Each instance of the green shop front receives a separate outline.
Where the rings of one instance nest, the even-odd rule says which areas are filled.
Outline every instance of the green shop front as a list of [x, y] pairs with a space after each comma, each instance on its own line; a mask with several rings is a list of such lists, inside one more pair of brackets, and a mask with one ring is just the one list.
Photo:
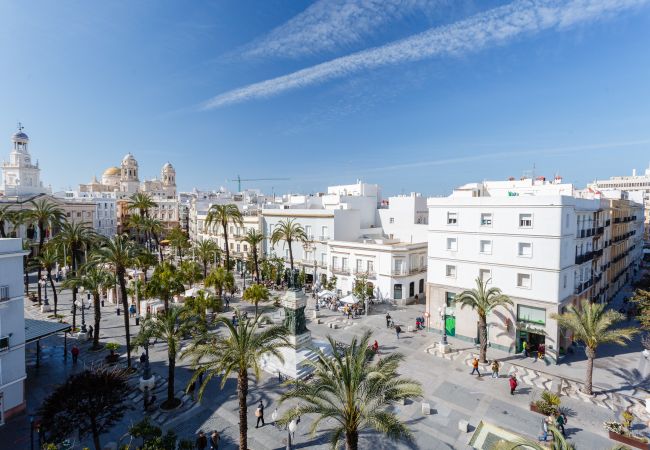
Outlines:
[[539, 345], [546, 345], [546, 309], [519, 304], [517, 307], [517, 322], [516, 347], [518, 352], [523, 352], [523, 343], [526, 342], [528, 349], [537, 349]]

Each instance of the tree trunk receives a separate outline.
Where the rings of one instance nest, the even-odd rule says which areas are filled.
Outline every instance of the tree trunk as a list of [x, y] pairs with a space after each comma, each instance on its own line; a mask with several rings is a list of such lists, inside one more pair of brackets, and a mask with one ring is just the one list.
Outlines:
[[260, 281], [259, 263], [258, 260], [257, 247], [253, 245], [253, 255], [255, 267], [256, 277], [256, 281], [259, 285]]
[[[72, 297], [73, 309], [72, 307], [73, 320], [72, 329], [75, 330], [76, 326], [76, 308], [77, 292], [77, 288], [75, 285], [72, 290]], [[77, 268], [76, 263], [76, 250], [73, 246], [71, 249], [71, 259], [72, 277], [76, 277]]]
[[125, 280], [125, 268], [118, 268], [116, 270], [120, 287], [120, 292], [122, 299], [123, 312], [125, 332], [126, 343], [127, 351], [127, 366], [130, 370], [131, 366], [131, 356], [130, 335], [129, 326], [128, 301], [128, 297]]
[[5, 222], [4, 220], [0, 220], [0, 236], [1, 238], [5, 238], [7, 237], [5, 231]]
[[586, 376], [585, 380], [584, 393], [588, 395], [593, 395], [593, 368], [594, 360], [596, 356], [596, 350], [586, 347], [585, 352], [588, 359], [587, 362], [587, 367]]
[[248, 374], [246, 370], [240, 370], [238, 376], [238, 386], [239, 408], [239, 415], [240, 421], [239, 425], [240, 437], [239, 450], [248, 450], [247, 443], [247, 432], [248, 428], [247, 419], [247, 403], [248, 381]]
[[[44, 225], [40, 220], [38, 224], [39, 234], [39, 239], [38, 256], [42, 255], [42, 248], [44, 244], [45, 236], [45, 232]], [[37, 270], [37, 290], [38, 304], [40, 307], [42, 303], [41, 301], [42, 295], [40, 282], [41, 278], [42, 270], [40, 263]]]
[[487, 325], [485, 316], [479, 315], [479, 348], [480, 346], [479, 361], [482, 363], [487, 363]]
[[91, 430], [92, 434], [93, 442], [94, 445], [96, 450], [102, 450], [99, 437], [100, 437], [100, 434], [97, 425], [96, 421], [93, 419], [91, 419]]
[[100, 297], [100, 293], [97, 291], [93, 293], [94, 311], [94, 322], [93, 339], [93, 343], [92, 348], [96, 350], [99, 346], [100, 319], [101, 319]]
[[225, 247], [226, 257], [226, 268], [229, 273], [230, 271], [230, 256], [228, 240], [227, 226], [227, 222], [224, 226], [223, 224], [224, 234]]
[[358, 448], [358, 432], [356, 431], [348, 431], [350, 432], [346, 432], [346, 450], [357, 450]]
[[49, 269], [47, 274], [52, 290], [53, 299], [54, 307], [54, 316], [56, 317], [57, 314], [58, 298], [54, 281], [51, 275], [51, 269]]
[[292, 241], [289, 239], [288, 238], [287, 243], [289, 251], [290, 263], [291, 272], [291, 276], [293, 276], [294, 264], [293, 254], [292, 249], [292, 244], [291, 246]]
[[205, 260], [203, 260], [203, 275], [204, 281], [207, 276], [207, 261]]
[[175, 373], [175, 355], [169, 354], [168, 357], [168, 375], [167, 398], [167, 403], [169, 408], [173, 404], [174, 398]]
[[156, 233], [152, 231], [152, 234], [158, 250], [159, 254], [160, 261], [162, 264], [163, 260], [163, 257], [162, 248], [160, 245], [159, 239], [157, 233]]

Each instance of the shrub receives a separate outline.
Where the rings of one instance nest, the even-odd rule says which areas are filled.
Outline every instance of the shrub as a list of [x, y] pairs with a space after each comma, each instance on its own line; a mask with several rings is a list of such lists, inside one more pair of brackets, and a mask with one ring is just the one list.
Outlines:
[[616, 421], [608, 421], [604, 422], [604, 428], [608, 431], [610, 431], [618, 434], [625, 435], [625, 430], [622, 424]]
[[543, 391], [541, 395], [541, 399], [534, 402], [538, 409], [541, 414], [548, 415], [555, 415], [559, 413], [560, 402], [560, 397], [552, 392], [547, 391]]

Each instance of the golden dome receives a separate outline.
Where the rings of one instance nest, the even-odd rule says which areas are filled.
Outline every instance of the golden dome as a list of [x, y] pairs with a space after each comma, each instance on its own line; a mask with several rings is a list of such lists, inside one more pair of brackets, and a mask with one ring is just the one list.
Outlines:
[[109, 167], [104, 171], [103, 176], [112, 176], [119, 175], [120, 173], [120, 169], [117, 167]]

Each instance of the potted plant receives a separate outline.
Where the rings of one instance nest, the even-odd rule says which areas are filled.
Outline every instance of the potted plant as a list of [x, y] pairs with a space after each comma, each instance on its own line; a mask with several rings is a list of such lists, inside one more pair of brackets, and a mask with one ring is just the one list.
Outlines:
[[[608, 432], [609, 438], [611, 439], [629, 446], [641, 449], [648, 449], [648, 439], [644, 437], [633, 434], [624, 424], [616, 421], [604, 422], [604, 427]], [[632, 421], [625, 418], [623, 420], [631, 426]]]
[[118, 361], [119, 357], [120, 356], [114, 352], [119, 348], [119, 344], [113, 342], [111, 343], [107, 343], [105, 347], [109, 350], [110, 353], [105, 358], [108, 363], [114, 363]]
[[549, 391], [543, 391], [540, 399], [530, 403], [530, 410], [544, 415], [546, 416], [551, 415], [555, 415], [559, 413], [560, 403], [560, 397], [557, 395]]

